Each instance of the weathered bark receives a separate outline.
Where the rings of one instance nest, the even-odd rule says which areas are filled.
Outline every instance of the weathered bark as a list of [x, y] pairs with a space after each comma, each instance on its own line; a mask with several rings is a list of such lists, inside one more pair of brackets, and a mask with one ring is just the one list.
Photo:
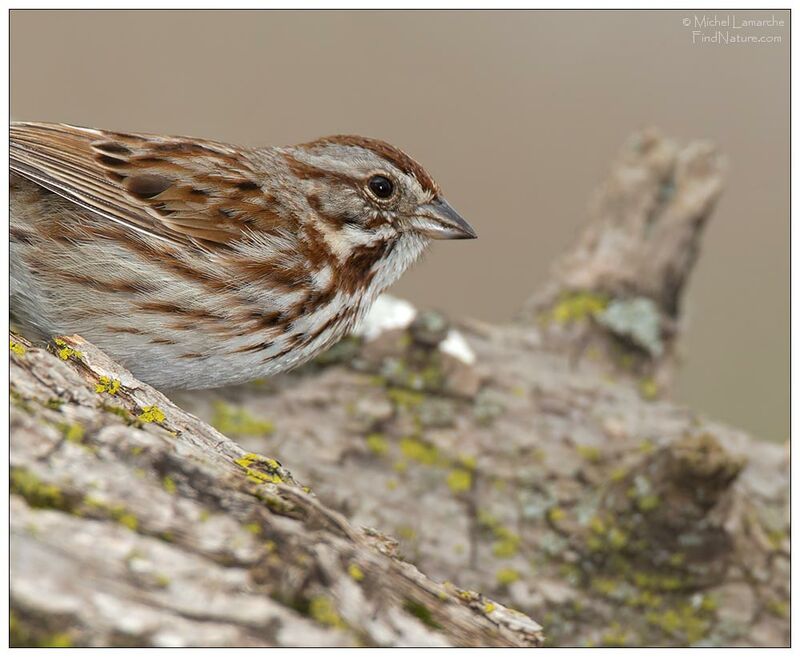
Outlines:
[[[484, 592], [542, 621], [549, 642], [559, 645], [782, 645], [788, 643], [788, 456], [786, 451], [657, 398], [668, 389], [680, 319], [679, 295], [696, 255], [700, 233], [722, 183], [719, 159], [707, 144], [676, 145], [648, 132], [630, 144], [605, 185], [586, 233], [524, 313], [531, 321], [501, 327], [464, 320], [455, 334], [439, 316], [423, 313], [408, 328], [369, 326], [365, 337], [347, 340], [303, 370], [235, 389], [173, 395], [174, 400], [250, 450], [279, 458], [317, 497], [304, 494], [282, 468], [244, 456], [238, 445], [182, 412], [87, 345], [80, 363], [29, 350], [12, 365], [12, 464], [19, 480], [13, 484], [12, 603], [30, 637], [34, 627], [77, 628], [76, 642], [264, 644], [536, 643], [540, 636], [531, 621], [484, 599], [432, 581], [385, 554], [395, 544], [378, 531], [398, 538], [398, 553], [431, 577]], [[122, 383], [114, 396], [85, 387], [100, 375]], [[167, 415], [158, 427], [134, 418], [154, 403]], [[135, 417], [98, 412], [98, 404], [123, 404]], [[352, 529], [363, 524], [378, 530], [365, 533]], [[126, 626], [124, 616], [143, 619]]]
[[394, 542], [375, 531], [357, 529], [299, 485], [276, 461], [247, 453], [234, 442], [177, 407], [80, 338], [65, 338], [49, 353], [12, 336], [11, 550], [12, 645], [138, 645], [472, 645], [523, 646], [541, 643], [540, 627], [524, 615], [470, 592], [431, 581], [410, 564], [393, 558]]

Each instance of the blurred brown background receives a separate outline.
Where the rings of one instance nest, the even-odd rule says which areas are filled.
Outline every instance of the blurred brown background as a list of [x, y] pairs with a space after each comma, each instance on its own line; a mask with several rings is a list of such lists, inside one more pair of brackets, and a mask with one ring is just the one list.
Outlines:
[[[686, 303], [691, 326], [685, 345], [685, 362], [677, 393], [678, 399], [767, 439], [788, 439], [789, 379], [789, 12], [693, 11], [422, 11], [261, 11], [16, 11], [11, 12], [11, 118], [56, 121], [122, 130], [194, 135], [251, 145], [293, 143], [332, 133], [356, 133], [383, 138], [408, 151], [434, 173], [450, 200], [478, 228], [479, 241], [440, 244], [392, 290], [420, 305], [494, 321], [509, 320], [584, 222], [587, 199], [625, 138], [636, 128], [651, 124], [678, 138], [709, 137], [719, 144], [731, 162], [728, 185], [710, 225]], [[729, 30], [732, 35], [779, 36], [782, 43], [692, 44], [694, 16], [783, 19], [786, 26]]]

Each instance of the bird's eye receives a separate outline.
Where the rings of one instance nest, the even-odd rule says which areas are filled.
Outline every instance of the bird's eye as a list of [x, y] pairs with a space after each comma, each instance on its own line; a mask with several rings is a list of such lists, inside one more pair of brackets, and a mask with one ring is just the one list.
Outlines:
[[371, 177], [368, 183], [369, 190], [379, 199], [388, 199], [394, 194], [394, 185], [392, 181], [384, 176], [380, 175], [376, 175]]

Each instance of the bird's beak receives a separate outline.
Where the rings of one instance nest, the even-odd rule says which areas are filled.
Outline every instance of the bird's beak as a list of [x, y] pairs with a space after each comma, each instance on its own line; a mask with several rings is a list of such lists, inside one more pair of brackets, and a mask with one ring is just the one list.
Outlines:
[[444, 199], [436, 198], [431, 202], [419, 207], [413, 222], [414, 229], [432, 239], [473, 239], [477, 237], [475, 230]]

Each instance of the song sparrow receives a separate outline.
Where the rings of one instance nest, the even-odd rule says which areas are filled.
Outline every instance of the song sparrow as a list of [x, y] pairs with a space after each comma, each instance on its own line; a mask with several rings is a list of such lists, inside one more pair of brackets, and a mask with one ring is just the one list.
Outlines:
[[291, 368], [313, 357], [352, 329], [380, 293], [417, 259], [431, 239], [475, 238], [475, 232], [442, 197], [438, 186], [421, 166], [403, 152], [382, 141], [355, 136], [334, 136], [290, 147], [245, 148], [200, 139], [111, 132], [59, 124], [13, 123], [10, 132], [10, 167], [11, 309], [15, 320], [25, 332], [37, 338], [76, 333], [97, 344], [144, 381], [159, 387], [203, 388], [239, 383]]

